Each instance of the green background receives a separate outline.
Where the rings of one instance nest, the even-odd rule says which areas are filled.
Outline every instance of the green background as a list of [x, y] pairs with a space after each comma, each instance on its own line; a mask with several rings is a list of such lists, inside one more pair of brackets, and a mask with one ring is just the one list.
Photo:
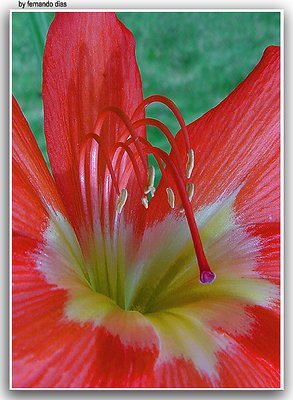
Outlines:
[[[136, 39], [138, 64], [141, 72], [145, 97], [152, 94], [162, 94], [173, 100], [181, 111], [188, 124], [213, 107], [231, 92], [246, 76], [259, 60], [265, 48], [269, 45], [278, 45], [280, 41], [280, 14], [276, 12], [181, 12], [161, 12], [125, 13], [119, 12], [118, 17], [133, 33]], [[43, 153], [47, 160], [43, 130], [43, 121], [41, 91], [41, 63], [46, 33], [55, 13], [34, 13], [14, 12], [12, 18], [12, 90], [29, 122]], [[152, 105], [148, 114], [160, 119], [168, 125], [175, 134], [178, 125], [172, 115], [163, 106]], [[151, 142], [168, 150], [167, 144], [156, 131], [150, 130], [148, 134]]]

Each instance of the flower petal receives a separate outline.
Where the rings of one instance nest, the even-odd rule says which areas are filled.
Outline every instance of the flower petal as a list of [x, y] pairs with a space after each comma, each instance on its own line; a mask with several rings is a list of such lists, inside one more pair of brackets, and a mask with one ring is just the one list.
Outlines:
[[247, 351], [254, 353], [257, 358], [265, 358], [266, 361], [276, 372], [280, 372], [280, 312], [278, 304], [272, 309], [267, 309], [257, 306], [247, 306], [246, 312], [252, 316], [254, 320], [250, 330], [249, 335], [243, 335], [238, 338], [234, 338], [245, 347]]
[[[13, 230], [21, 234], [27, 234], [31, 229], [40, 230], [40, 225], [38, 226], [37, 221], [42, 222], [41, 213], [47, 213], [50, 209], [64, 213], [64, 208], [57, 191], [54, 182], [27, 122], [20, 109], [14, 96], [12, 102], [12, 155], [13, 165], [12, 169], [13, 189]], [[36, 225], [32, 223], [35, 217]]]
[[183, 358], [175, 358], [167, 362], [157, 365], [152, 376], [149, 377], [145, 386], [150, 387], [179, 388], [260, 388], [280, 388], [280, 378], [279, 371], [274, 369], [264, 358], [258, 357], [253, 353], [248, 351], [242, 346], [236, 342], [228, 349], [218, 354], [219, 362], [218, 367], [219, 374], [217, 380], [212, 380], [206, 375], [200, 374], [192, 362]]
[[260, 239], [261, 246], [261, 250], [259, 255], [257, 258], [257, 270], [264, 279], [267, 279], [276, 284], [279, 285], [280, 281], [280, 223], [264, 223], [262, 224], [256, 224], [248, 228], [249, 232]]
[[264, 356], [252, 351], [244, 345], [235, 341], [230, 344], [229, 348], [219, 354], [219, 367], [218, 365], [220, 380], [220, 387], [227, 388], [280, 388], [280, 375], [279, 370], [274, 368], [274, 366], [269, 363]]
[[[113, 13], [89, 13], [57, 13], [48, 33], [44, 57], [43, 95], [44, 105], [45, 131], [47, 142], [47, 147], [53, 173], [58, 187], [70, 216], [71, 221], [76, 229], [80, 226], [83, 213], [82, 201], [80, 197], [80, 185], [78, 175], [78, 167], [81, 145], [86, 135], [93, 132], [97, 118], [104, 108], [110, 106], [118, 107], [130, 117], [142, 99], [142, 88], [140, 76], [135, 57], [135, 44], [133, 36], [116, 17]], [[110, 114], [101, 133], [109, 155], [113, 155], [113, 146], [118, 140], [127, 138], [129, 134], [124, 125], [117, 116]], [[105, 202], [109, 202], [110, 193], [109, 182], [109, 173], [105, 178], [105, 162], [102, 151], [99, 151], [99, 164], [98, 179], [102, 180]], [[134, 176], [126, 168], [125, 180], [136, 181]], [[113, 203], [112, 209], [116, 207]]]
[[[156, 330], [161, 342], [154, 385], [162, 385], [200, 387], [239, 387], [279, 387], [279, 369], [276, 355], [273, 361], [270, 345], [277, 354], [279, 350], [279, 341], [275, 334], [279, 327], [278, 320], [278, 304], [279, 294], [277, 277], [279, 268], [278, 255], [278, 224], [264, 224], [266, 228], [257, 224], [247, 230], [237, 221], [234, 204], [239, 190], [230, 196], [199, 210], [196, 214], [196, 218], [206, 254], [217, 276], [212, 285], [199, 285], [193, 247], [186, 223], [171, 217], [147, 229], [140, 250], [131, 270], [131, 263], [127, 263], [130, 269], [127, 281], [127, 293], [128, 301], [134, 309], [146, 311], [146, 315]], [[225, 356], [230, 350], [233, 355], [228, 357], [230, 363], [236, 356], [238, 368], [242, 368], [245, 373], [232, 374], [224, 379], [221, 375], [218, 358], [226, 371]], [[181, 358], [190, 362], [183, 361], [183, 369], [189, 369], [190, 373], [185, 379], [177, 372], [175, 367]], [[246, 372], [250, 367], [259, 369], [260, 373], [253, 374]], [[261, 310], [270, 317], [270, 325], [267, 319], [261, 318]]]
[[[12, 175], [13, 185], [12, 202], [13, 212], [12, 216], [13, 256], [12, 264], [13, 320], [13, 364], [14, 368], [13, 381], [13, 386], [23, 386], [27, 381], [19, 378], [19, 371], [17, 365], [21, 364], [21, 360], [25, 360], [30, 357], [32, 353], [37, 352], [44, 341], [39, 343], [34, 339], [36, 330], [41, 326], [46, 328], [55, 313], [62, 309], [64, 302], [64, 291], [56, 290], [56, 286], [48, 285], [36, 268], [35, 255], [40, 245], [44, 242], [43, 233], [47, 228], [50, 213], [54, 210], [60, 213], [65, 211], [56, 189], [52, 178], [30, 129], [14, 97], [12, 104]], [[26, 379], [30, 378], [25, 368]]]
[[[195, 153], [195, 164], [191, 179], [195, 186], [195, 190], [193, 204], [195, 208], [217, 201], [223, 195], [227, 196], [242, 185], [236, 201], [237, 216], [243, 221], [251, 223], [256, 222], [274, 222], [279, 221], [279, 191], [280, 181], [279, 177], [280, 135], [280, 51], [278, 47], [268, 47], [259, 63], [243, 82], [225, 99], [217, 106], [188, 126], [192, 148]], [[184, 148], [182, 136], [179, 132], [177, 139], [180, 147]]]
[[[25, 238], [15, 237], [13, 245], [13, 387], [63, 387], [67, 388], [78, 387], [116, 387], [139, 386], [142, 379], [146, 380], [152, 373], [157, 356], [157, 349], [152, 345], [147, 345], [149, 330], [135, 331], [136, 327], [134, 323], [132, 335], [138, 339], [144, 336], [146, 347], [131, 342], [131, 337], [124, 333], [127, 344], [122, 342], [118, 334], [120, 329], [127, 328], [118, 312], [111, 317], [115, 320], [109, 323], [117, 333], [113, 334], [103, 328], [97, 327], [91, 320], [89, 323], [71, 320], [66, 317], [64, 310], [68, 297], [66, 291], [46, 282], [41, 272], [36, 266], [36, 260], [35, 241]], [[128, 320], [128, 334], [132, 324], [130, 314]], [[82, 313], [89, 311], [81, 308]]]

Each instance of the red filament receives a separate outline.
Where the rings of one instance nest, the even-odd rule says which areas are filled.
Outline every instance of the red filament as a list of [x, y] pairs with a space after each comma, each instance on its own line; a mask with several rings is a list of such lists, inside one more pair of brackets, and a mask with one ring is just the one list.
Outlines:
[[185, 173], [183, 169], [183, 164], [181, 159], [181, 155], [176, 141], [174, 137], [167, 126], [165, 124], [158, 120], [151, 118], [144, 118], [133, 123], [134, 128], [138, 128], [142, 126], [153, 126], [158, 128], [165, 136], [169, 142], [173, 151], [174, 151], [174, 155], [176, 160], [177, 166], [181, 171], [184, 177]]
[[[129, 146], [125, 143], [121, 142], [117, 142], [116, 146], [115, 146], [117, 149], [120, 148], [125, 151], [128, 155], [132, 164], [138, 183], [142, 192], [144, 191], [144, 186], [141, 180], [141, 175], [139, 171], [139, 168], [134, 155], [132, 151]], [[120, 159], [123, 154], [123, 152], [120, 153]], [[120, 163], [119, 161], [118, 166]]]
[[188, 134], [185, 122], [183, 117], [175, 103], [166, 97], [161, 95], [152, 95], [143, 100], [141, 104], [138, 106], [133, 115], [131, 119], [132, 121], [136, 119], [136, 118], [141, 112], [143, 110], [149, 105], [155, 102], [157, 102], [161, 103], [165, 105], [172, 111], [178, 122], [181, 128], [183, 133], [186, 146], [186, 150], [189, 151], [190, 149], [190, 143]]
[[113, 184], [118, 195], [120, 194], [119, 186], [116, 178], [110, 158], [108, 153], [107, 152], [102, 139], [99, 135], [91, 133], [86, 136], [81, 148], [80, 155], [80, 162], [79, 166], [80, 170], [80, 173], [84, 173], [84, 168], [85, 156], [86, 146], [89, 139], [96, 141], [101, 149], [102, 154], [104, 158], [110, 174], [113, 182]]
[[138, 136], [128, 116], [121, 110], [117, 107], [114, 107], [111, 106], [104, 108], [102, 112], [99, 115], [96, 121], [94, 131], [96, 132], [100, 132], [102, 128], [104, 122], [109, 113], [113, 113], [117, 115], [123, 122], [125, 126], [129, 132], [134, 141], [134, 143], [143, 163], [145, 170], [147, 170], [147, 162], [144, 154], [143, 153], [142, 149], [138, 140]]

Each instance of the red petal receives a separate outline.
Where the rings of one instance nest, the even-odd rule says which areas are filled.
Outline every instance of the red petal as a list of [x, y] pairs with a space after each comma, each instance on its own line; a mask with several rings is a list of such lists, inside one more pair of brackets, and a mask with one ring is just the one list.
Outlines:
[[267, 279], [276, 284], [279, 285], [280, 279], [280, 223], [265, 223], [263, 224], [256, 224], [248, 228], [249, 232], [255, 237], [259, 237], [261, 242], [260, 251], [257, 258], [257, 270], [264, 279]]
[[160, 365], [156, 368], [152, 377], [149, 381], [146, 386], [148, 387], [171, 388], [208, 388], [212, 387], [212, 383], [207, 377], [201, 376], [195, 368], [192, 362], [181, 358], [179, 359], [175, 359]]
[[95, 347], [96, 341], [96, 333], [90, 325], [81, 326], [64, 318], [64, 305], [67, 298], [66, 291], [58, 289], [47, 283], [35, 265], [36, 241], [21, 237], [15, 237], [13, 241], [13, 387], [89, 387], [95, 367], [96, 355]]
[[253, 354], [260, 359], [265, 359], [266, 361], [272, 368], [276, 372], [280, 370], [280, 316], [279, 309], [273, 310], [257, 306], [249, 306], [246, 311], [253, 315], [255, 320], [252, 328], [250, 334], [241, 338], [241, 343], [245, 348], [245, 349]]
[[[242, 83], [224, 100], [216, 107], [188, 126], [192, 147], [195, 153], [195, 165], [191, 179], [195, 184], [194, 204], [195, 208], [214, 202], [223, 195], [227, 195], [236, 190], [243, 184], [236, 201], [237, 214], [244, 222], [270, 222], [279, 221], [279, 188], [280, 182], [279, 173], [280, 137], [280, 52], [279, 47], [269, 47], [265, 52], [260, 62]], [[178, 139], [182, 149], [185, 149], [180, 133]]]
[[[47, 284], [36, 268], [35, 257], [38, 247], [43, 241], [43, 232], [47, 226], [49, 218], [48, 214], [50, 210], [63, 211], [63, 206], [59, 197], [52, 178], [35, 140], [25, 119], [15, 99], [13, 97], [12, 108], [12, 169], [13, 191], [12, 200], [13, 212], [12, 217], [13, 239], [12, 249], [13, 253], [12, 281], [13, 287], [13, 360], [27, 359], [31, 350], [38, 351], [39, 343], [34, 340], [36, 325], [32, 324], [33, 320], [37, 323], [42, 320], [46, 323], [52, 318], [52, 313], [59, 311], [64, 301], [62, 291], [57, 291]], [[18, 382], [21, 387], [25, 382]], [[18, 381], [17, 375], [12, 378]], [[27, 369], [23, 372], [28, 375]]]
[[[45, 132], [47, 140], [47, 147], [53, 173], [72, 222], [75, 227], [79, 226], [83, 214], [78, 173], [78, 162], [81, 143], [86, 135], [93, 132], [96, 120], [100, 112], [107, 106], [116, 106], [123, 110], [130, 117], [142, 99], [142, 88], [140, 76], [135, 57], [135, 43], [132, 35], [112, 13], [90, 13], [57, 13], [48, 33], [44, 57], [44, 71], [43, 90], [45, 126]], [[109, 154], [113, 153], [113, 145], [117, 140], [128, 137], [129, 133], [124, 130], [124, 126], [119, 119], [111, 114], [102, 132]], [[99, 178], [103, 180], [104, 161], [101, 157], [100, 163]], [[130, 180], [136, 180], [131, 173]]]
[[[91, 324], [78, 324], [65, 319], [63, 313], [63, 305], [66, 298], [64, 291], [55, 289], [46, 284], [38, 274], [35, 269], [29, 281], [33, 281], [33, 290], [29, 290], [28, 301], [16, 301], [14, 308], [14, 362], [13, 387], [20, 387], [127, 387], [140, 387], [147, 383], [152, 373], [158, 350], [154, 348], [126, 345], [122, 344], [118, 336], [111, 335], [104, 328], [96, 328]], [[15, 257], [16, 273], [19, 277], [25, 270], [24, 266], [28, 261], [21, 250], [22, 256]], [[24, 246], [27, 244], [21, 241], [20, 246]], [[43, 290], [47, 292], [43, 297]]]
[[24, 117], [15, 99], [13, 97], [12, 108], [12, 156], [13, 162], [12, 169], [13, 191], [13, 229], [14, 233], [36, 238], [41, 231], [47, 218], [47, 213], [49, 209], [64, 212], [63, 206], [58, 194], [53, 180], [49, 172], [45, 162], [27, 122]]
[[274, 366], [267, 361], [266, 358], [256, 352], [252, 351], [247, 347], [247, 343], [242, 344], [236, 342], [226, 349], [226, 350], [219, 354], [219, 366], [218, 366], [220, 381], [220, 387], [227, 388], [280, 388], [280, 375], [279, 370], [274, 368]]
[[96, 352], [95, 353], [96, 358], [95, 363], [95, 371], [91, 385], [93, 387], [143, 387], [144, 385], [149, 379], [153, 372], [154, 365], [157, 357], [158, 351], [157, 349], [144, 348], [133, 346], [126, 346], [122, 344], [118, 336], [113, 336], [103, 329], [100, 329], [96, 338], [95, 347]]
[[46, 228], [48, 220], [48, 215], [44, 208], [40, 199], [29, 182], [27, 177], [22, 171], [17, 163], [13, 159], [12, 168], [13, 173], [12, 180], [13, 188], [12, 195], [12, 220], [13, 234], [23, 236], [37, 240], [41, 240], [41, 232]]
[[155, 372], [151, 385], [146, 385], [150, 387], [181, 388], [263, 388], [279, 387], [279, 374], [269, 365], [262, 359], [255, 359], [253, 354], [248, 353], [239, 346], [235, 345], [233, 346], [240, 353], [230, 356], [229, 351], [220, 355], [220, 361], [218, 367], [220, 377], [216, 380], [212, 380], [205, 376], [202, 376], [197, 372], [192, 363], [182, 359], [178, 359], [162, 365]]
[[218, 374], [218, 378], [211, 378], [199, 374], [192, 362], [181, 359], [174, 359], [158, 366], [154, 370], [154, 374], [149, 376], [145, 384], [146, 387], [202, 388], [276, 388], [280, 387], [279, 358], [279, 327], [277, 314], [259, 307], [254, 307], [258, 310], [253, 310], [257, 320], [255, 327], [250, 337], [242, 337], [237, 339], [227, 338], [229, 344], [225, 346], [225, 350], [217, 353], [218, 361], [217, 367]]
[[[45, 346], [46, 341], [39, 341], [39, 334], [42, 332], [48, 336], [52, 335], [51, 323], [61, 311], [64, 303], [64, 291], [58, 290], [46, 283], [41, 274], [36, 268], [35, 256], [33, 255], [36, 251], [38, 243], [34, 240], [24, 237], [14, 236], [13, 241], [13, 270], [12, 268], [13, 294], [12, 312], [13, 318], [13, 362], [14, 372], [13, 376], [14, 386], [21, 387], [25, 387], [34, 372], [26, 369], [22, 372], [17, 366], [31, 357], [38, 359], [38, 355]], [[21, 373], [23, 374], [20, 379]]]

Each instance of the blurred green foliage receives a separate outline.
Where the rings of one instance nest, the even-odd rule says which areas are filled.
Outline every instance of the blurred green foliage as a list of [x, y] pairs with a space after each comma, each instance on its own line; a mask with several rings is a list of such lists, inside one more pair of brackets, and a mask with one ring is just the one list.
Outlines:
[[[278, 45], [280, 41], [280, 14], [276, 12], [128, 12], [119, 12], [118, 17], [135, 35], [137, 46], [137, 57], [143, 83], [144, 97], [156, 93], [164, 95], [172, 99], [180, 109], [187, 123], [192, 121], [214, 106], [231, 92], [245, 77], [258, 62], [265, 48], [269, 45]], [[41, 60], [47, 29], [55, 13], [32, 13], [14, 12], [12, 20], [12, 49], [13, 53], [12, 66], [13, 78], [12, 82], [13, 92], [29, 122], [45, 155], [41, 93]], [[162, 105], [152, 105], [148, 114], [164, 121], [175, 134], [178, 127], [172, 115]], [[167, 149], [167, 145], [154, 130], [149, 130], [149, 137], [153, 143]]]
[[47, 31], [51, 22], [54, 17], [54, 13], [13, 12], [12, 17], [12, 92], [18, 101], [23, 112], [26, 117], [37, 140], [44, 156], [48, 162], [43, 128], [43, 115], [41, 91], [42, 81], [42, 58]]

